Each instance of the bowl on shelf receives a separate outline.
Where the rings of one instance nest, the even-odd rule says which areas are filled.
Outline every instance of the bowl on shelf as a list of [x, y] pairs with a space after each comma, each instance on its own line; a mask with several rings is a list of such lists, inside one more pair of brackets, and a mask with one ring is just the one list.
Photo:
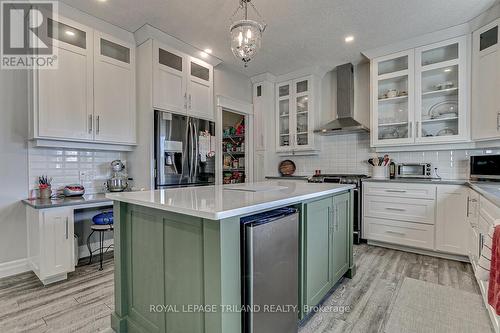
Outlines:
[[449, 89], [454, 87], [454, 83], [451, 81], [448, 81], [444, 82], [437, 84], [434, 86], [436, 90], [442, 90]]

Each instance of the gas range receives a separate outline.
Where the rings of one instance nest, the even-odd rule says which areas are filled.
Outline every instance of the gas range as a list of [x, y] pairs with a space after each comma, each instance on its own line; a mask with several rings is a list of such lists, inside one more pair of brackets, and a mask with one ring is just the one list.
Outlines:
[[318, 175], [314, 175], [308, 178], [308, 182], [313, 183], [331, 183], [348, 184], [352, 184], [357, 186], [358, 188], [361, 187], [361, 180], [367, 178], [367, 175], [353, 174], [320, 174]]

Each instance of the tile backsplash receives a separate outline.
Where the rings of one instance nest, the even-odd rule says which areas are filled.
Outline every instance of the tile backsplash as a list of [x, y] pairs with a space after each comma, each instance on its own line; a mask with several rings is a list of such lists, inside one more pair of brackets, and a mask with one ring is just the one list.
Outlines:
[[100, 193], [104, 192], [104, 184], [111, 174], [110, 162], [117, 159], [121, 159], [125, 164], [126, 153], [113, 151], [100, 151], [58, 148], [48, 148], [30, 147], [28, 152], [29, 168], [29, 189], [37, 188], [37, 178], [41, 175], [46, 175], [53, 178], [52, 185], [53, 190], [61, 188], [68, 184], [78, 183], [84, 186], [87, 194]]
[[[370, 145], [370, 139], [368, 134], [351, 134], [347, 135], [324, 137], [317, 137], [320, 141], [321, 150], [318, 156], [294, 156], [281, 159], [290, 159], [294, 161], [297, 168], [296, 175], [308, 176], [313, 175], [316, 169], [320, 169], [322, 173], [332, 173], [363, 174], [371, 175], [371, 166], [365, 162], [376, 152]], [[459, 150], [420, 151], [412, 152], [392, 152], [387, 154], [397, 163], [414, 162], [419, 163], [424, 162], [428, 162], [432, 164], [433, 168], [438, 168], [438, 175], [444, 179], [465, 179], [469, 178], [469, 157], [473, 155], [494, 154], [500, 154], [500, 149], [463, 149]], [[378, 153], [378, 156], [383, 156], [385, 153]]]

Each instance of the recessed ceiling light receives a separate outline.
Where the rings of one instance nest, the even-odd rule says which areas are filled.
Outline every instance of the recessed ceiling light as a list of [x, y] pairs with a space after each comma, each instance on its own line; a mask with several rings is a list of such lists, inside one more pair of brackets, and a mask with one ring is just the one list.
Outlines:
[[213, 49], [207, 48], [203, 51], [208, 54], [212, 54], [212, 50]]
[[451, 68], [448, 68], [444, 69], [444, 72], [450, 72], [453, 70]]
[[67, 31], [66, 29], [65, 34], [72, 37], [75, 36], [75, 32], [68, 30]]
[[208, 57], [208, 53], [207, 53], [203, 51], [202, 52], [201, 50], [200, 55], [202, 58], [207, 58]]
[[348, 43], [353, 42], [354, 40], [354, 36], [346, 36], [345, 38], [345, 42]]
[[99, 2], [106, 2], [108, 0], [96, 0]]

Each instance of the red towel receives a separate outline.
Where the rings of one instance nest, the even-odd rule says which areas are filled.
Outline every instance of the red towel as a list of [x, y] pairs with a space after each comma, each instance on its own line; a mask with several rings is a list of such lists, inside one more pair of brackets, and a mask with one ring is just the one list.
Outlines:
[[492, 243], [492, 250], [490, 274], [488, 293], [488, 302], [495, 310], [497, 315], [500, 315], [500, 224], [495, 227]]

